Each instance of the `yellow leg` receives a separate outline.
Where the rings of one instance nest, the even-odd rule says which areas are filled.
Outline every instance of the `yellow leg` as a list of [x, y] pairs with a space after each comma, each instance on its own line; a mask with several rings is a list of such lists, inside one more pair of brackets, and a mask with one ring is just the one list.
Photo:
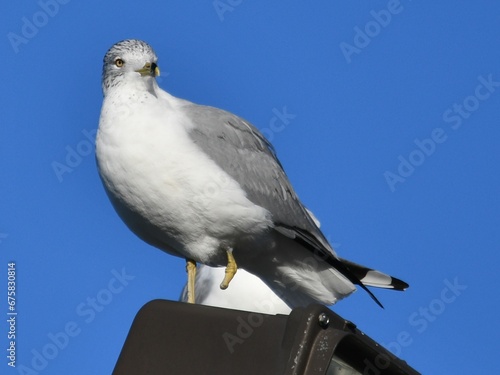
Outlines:
[[229, 284], [233, 278], [237, 271], [237, 266], [236, 262], [232, 253], [232, 251], [227, 251], [227, 256], [228, 260], [227, 265], [225, 271], [225, 276], [221, 284], [220, 283], [220, 288], [224, 290], [229, 286]]
[[197, 268], [196, 262], [190, 259], [186, 259], [186, 269], [188, 276], [187, 291], [188, 297], [188, 301], [186, 302], [194, 304], [195, 302], [195, 286], [196, 266]]

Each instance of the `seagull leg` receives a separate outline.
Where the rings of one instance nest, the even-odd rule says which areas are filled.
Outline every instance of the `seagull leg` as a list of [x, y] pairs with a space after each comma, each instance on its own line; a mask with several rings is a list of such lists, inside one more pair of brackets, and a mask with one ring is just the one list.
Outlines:
[[186, 270], [188, 275], [187, 292], [188, 297], [186, 302], [194, 304], [195, 302], [195, 284], [196, 268], [197, 266], [195, 261], [190, 259], [186, 259]]
[[227, 258], [228, 260], [227, 265], [225, 271], [225, 276], [221, 284], [220, 283], [220, 287], [222, 290], [226, 290], [237, 271], [237, 265], [234, 257], [232, 253], [232, 250], [227, 250]]

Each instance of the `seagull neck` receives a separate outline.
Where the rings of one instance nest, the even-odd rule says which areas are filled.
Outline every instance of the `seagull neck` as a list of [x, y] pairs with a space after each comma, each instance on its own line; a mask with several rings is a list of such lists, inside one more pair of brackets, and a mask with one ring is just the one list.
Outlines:
[[156, 81], [154, 77], [143, 77], [137, 74], [133, 74], [135, 75], [130, 75], [124, 79], [123, 78], [118, 85], [114, 86], [120, 90], [125, 90], [129, 92], [133, 92], [139, 94], [143, 93], [144, 94], [148, 93], [156, 97], [157, 97], [158, 86]]
[[134, 88], [138, 91], [144, 91], [148, 92], [154, 96], [157, 97], [157, 93], [158, 87], [157, 83], [154, 77], [148, 77], [141, 77], [135, 82], [133, 82], [134, 86]]

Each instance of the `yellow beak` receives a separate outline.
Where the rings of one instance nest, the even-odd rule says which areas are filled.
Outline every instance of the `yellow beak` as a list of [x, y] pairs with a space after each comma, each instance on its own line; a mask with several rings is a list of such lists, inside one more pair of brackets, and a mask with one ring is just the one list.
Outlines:
[[149, 63], [149, 62], [145, 64], [143, 68], [137, 70], [135, 71], [141, 74], [141, 76], [150, 76], [155, 77], [160, 76], [160, 70], [156, 63]]

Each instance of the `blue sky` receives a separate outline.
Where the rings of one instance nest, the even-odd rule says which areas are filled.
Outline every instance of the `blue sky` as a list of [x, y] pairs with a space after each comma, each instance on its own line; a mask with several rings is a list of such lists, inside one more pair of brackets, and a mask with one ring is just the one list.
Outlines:
[[[283, 165], [302, 200], [321, 220], [323, 230], [342, 256], [398, 276], [412, 285], [406, 293], [374, 291], [386, 308], [382, 311], [361, 290], [333, 309], [423, 373], [493, 373], [496, 369], [499, 300], [496, 289], [499, 258], [500, 160], [500, 65], [500, 2], [492, 0], [479, 2], [433, 1], [318, 1], [314, 3], [224, 0], [220, 1], [118, 2], [51, 0], [22, 2], [5, 0], [0, 23], [0, 65], [2, 72], [0, 125], [1, 195], [0, 238], [1, 352], [8, 348], [7, 297], [8, 262], [15, 262], [17, 278], [16, 369], [10, 368], [4, 355], [0, 361], [1, 374], [110, 374], [136, 311], [146, 302], [158, 298], [176, 300], [185, 282], [184, 262], [145, 245], [124, 226], [111, 207], [100, 183], [94, 159], [93, 136], [98, 124], [102, 96], [100, 84], [102, 56], [113, 43], [126, 38], [141, 38], [152, 44], [159, 56], [160, 85], [175, 96], [229, 110], [251, 121], [273, 142]], [[46, 346], [59, 338], [61, 348], [53, 352]], [[276, 120], [285, 111], [289, 117]], [[37, 357], [45, 349], [44, 360]]]

